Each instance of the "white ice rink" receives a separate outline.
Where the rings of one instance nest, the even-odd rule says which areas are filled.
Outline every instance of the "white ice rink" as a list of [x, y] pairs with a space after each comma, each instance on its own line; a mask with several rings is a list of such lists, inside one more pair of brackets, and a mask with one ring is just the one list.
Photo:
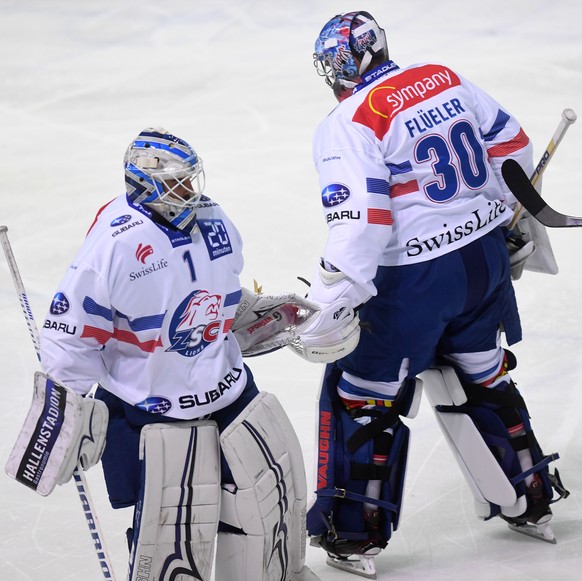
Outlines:
[[[238, 225], [245, 240], [246, 264], [242, 283], [249, 287], [256, 278], [268, 293], [305, 290], [297, 276], [310, 278], [326, 234], [310, 152], [313, 129], [335, 104], [332, 93], [314, 71], [311, 56], [315, 38], [325, 21], [340, 11], [368, 9], [386, 29], [392, 58], [401, 65], [432, 60], [445, 63], [487, 90], [518, 117], [541, 155], [566, 106], [582, 114], [582, 3], [578, 0], [492, 0], [480, 2], [419, 0], [351, 2], [329, 0], [276, 2], [264, 0], [0, 0], [0, 225], [5, 223], [37, 321], [42, 321], [56, 287], [99, 207], [124, 190], [122, 156], [129, 141], [145, 126], [160, 125], [189, 141], [205, 161], [208, 194], [219, 201]], [[520, 363], [513, 375], [526, 399], [538, 439], [546, 453], [558, 452], [561, 458], [556, 464], [572, 496], [554, 506], [553, 528], [559, 542], [554, 546], [509, 531], [499, 519], [484, 523], [475, 518], [470, 493], [425, 401], [416, 420], [406, 420], [413, 434], [401, 526], [377, 562], [379, 581], [567, 581], [581, 578], [582, 559], [582, 229], [549, 232], [561, 271], [557, 277], [527, 273], [516, 284], [525, 338], [514, 350]], [[63, 486], [44, 499], [0, 473], [0, 478], [0, 581], [98, 581], [102, 578], [74, 485]], [[0, 256], [0, 388], [4, 403], [0, 411], [0, 464], [4, 465], [29, 405], [36, 359], [6, 263]], [[260, 388], [274, 392], [284, 404], [300, 436], [310, 475], [314, 456], [314, 406], [321, 370], [286, 351], [249, 361]], [[582, 215], [582, 124], [581, 120], [570, 129], [544, 177], [544, 195], [553, 206], [566, 213]], [[130, 525], [131, 512], [110, 509], [99, 466], [86, 473], [118, 580], [125, 579], [126, 555], [124, 531]], [[326, 566], [323, 550], [308, 549], [307, 563], [324, 581], [357, 579]]]

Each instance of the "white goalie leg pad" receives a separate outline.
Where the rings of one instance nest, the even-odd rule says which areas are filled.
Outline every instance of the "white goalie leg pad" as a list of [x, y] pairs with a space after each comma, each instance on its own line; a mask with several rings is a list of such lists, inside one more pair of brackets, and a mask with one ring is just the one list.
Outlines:
[[108, 421], [108, 411], [104, 402], [80, 396], [72, 390], [53, 381], [45, 374], [37, 371], [34, 378], [34, 386], [32, 402], [23, 426], [6, 465], [6, 473], [20, 482], [43, 496], [49, 495], [58, 484], [64, 484], [70, 480], [78, 463], [86, 470], [98, 462], [103, 452]]
[[220, 439], [223, 452], [233, 475], [235, 486], [225, 486], [222, 498], [221, 520], [229, 529], [218, 533], [216, 579], [222, 581], [283, 581], [315, 578], [304, 565], [306, 536], [305, 519], [307, 488], [303, 458], [298, 438], [280, 403], [273, 394], [261, 392], [222, 434]]
[[215, 541], [220, 509], [220, 460], [217, 425], [211, 421], [184, 422], [148, 424], [142, 429], [140, 443], [140, 460], [142, 464], [141, 494], [135, 509], [136, 519], [130, 558], [129, 581], [190, 581], [194, 580], [209, 581], [212, 569]]
[[444, 366], [427, 370], [419, 375], [423, 383], [425, 393], [434, 410], [439, 425], [474, 496], [476, 513], [480, 518], [487, 519], [491, 514], [490, 503], [500, 506], [502, 513], [508, 516], [518, 516], [526, 510], [528, 504], [524, 495], [517, 499], [516, 491], [490, 450], [471, 418], [463, 413], [440, 413], [436, 406], [460, 406], [468, 400], [456, 373], [451, 367]]

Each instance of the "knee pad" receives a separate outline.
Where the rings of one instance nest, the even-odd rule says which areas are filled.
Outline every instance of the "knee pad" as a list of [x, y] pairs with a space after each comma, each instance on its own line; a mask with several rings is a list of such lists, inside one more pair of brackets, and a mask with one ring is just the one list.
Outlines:
[[[474, 496], [477, 516], [486, 520], [500, 513], [509, 517], [517, 517], [528, 509], [525, 481], [528, 476], [536, 474], [541, 478], [543, 495], [551, 504], [554, 490], [564, 491], [558, 476], [549, 474], [549, 463], [559, 458], [558, 454], [544, 455], [533, 433], [525, 404], [517, 389], [510, 380], [493, 389], [460, 381], [458, 372], [451, 367], [444, 366], [427, 370], [419, 375], [424, 385], [424, 390], [435, 412], [437, 420]], [[526, 449], [531, 455], [532, 467], [526, 470], [522, 469], [519, 452]], [[512, 437], [511, 428], [518, 424], [524, 435]]]
[[[409, 440], [409, 428], [400, 421], [399, 416], [411, 413], [411, 403], [419, 401], [416, 385], [412, 382], [403, 388], [391, 408], [386, 408], [364, 427], [346, 411], [337, 394], [337, 385], [341, 372], [334, 365], [328, 365], [324, 377], [319, 404], [317, 483], [316, 500], [307, 515], [308, 534], [316, 538], [314, 544], [319, 544], [331, 552], [339, 552], [342, 543], [347, 553], [366, 552], [363, 548], [370, 537], [370, 529], [366, 520], [365, 505], [377, 506], [379, 516], [379, 529], [382, 539], [376, 537], [375, 542], [379, 550], [384, 547], [399, 524]], [[379, 481], [379, 493], [377, 498], [366, 495], [369, 481]], [[385, 465], [374, 464], [374, 455], [388, 456]], [[330, 542], [334, 548], [329, 550]]]
[[135, 509], [134, 527], [130, 558], [129, 581], [184, 579], [209, 581], [212, 569], [215, 538], [218, 526], [220, 495], [220, 460], [217, 425], [211, 421], [148, 424], [142, 429], [140, 443], [141, 482], [139, 499]]
[[299, 441], [290, 422], [281, 405], [273, 394], [261, 392], [221, 434], [220, 441], [225, 458], [232, 473], [234, 484], [223, 485], [222, 502], [217, 550], [216, 579], [223, 581], [284, 581], [301, 577], [305, 556], [305, 518], [307, 490], [302, 452]]

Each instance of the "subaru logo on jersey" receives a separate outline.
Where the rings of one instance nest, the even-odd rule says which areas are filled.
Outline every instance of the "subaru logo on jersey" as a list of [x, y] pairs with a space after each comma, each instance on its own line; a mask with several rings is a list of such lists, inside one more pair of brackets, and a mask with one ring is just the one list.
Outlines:
[[337, 183], [335, 184], [331, 184], [325, 187], [322, 192], [322, 202], [324, 207], [333, 207], [346, 201], [350, 196], [350, 190], [346, 186], [342, 184]]
[[153, 396], [147, 398], [140, 402], [135, 404], [135, 407], [141, 410], [154, 414], [164, 414], [168, 412], [172, 407], [172, 403], [167, 399], [163, 397]]
[[57, 292], [54, 297], [51, 303], [50, 308], [50, 313], [53, 315], [61, 315], [67, 312], [70, 308], [70, 304], [68, 299], [65, 294], [61, 292]]
[[109, 226], [114, 227], [127, 223], [130, 219], [131, 221], [131, 215], [125, 215], [118, 217], [111, 222]]
[[186, 357], [191, 357], [195, 356], [212, 343], [217, 340], [221, 329], [220, 310], [222, 299], [220, 295], [211, 294], [205, 290], [199, 289], [188, 295], [179, 306], [172, 317], [169, 328], [169, 340], [171, 345], [166, 351], [171, 352], [176, 352]]

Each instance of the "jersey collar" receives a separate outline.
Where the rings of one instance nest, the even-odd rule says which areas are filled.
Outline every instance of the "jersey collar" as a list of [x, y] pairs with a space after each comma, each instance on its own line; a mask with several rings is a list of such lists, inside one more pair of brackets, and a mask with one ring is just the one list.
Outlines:
[[392, 60], [388, 60], [380, 65], [366, 72], [362, 77], [362, 82], [353, 89], [353, 94], [369, 85], [371, 83], [393, 71], [399, 69], [399, 68]]

